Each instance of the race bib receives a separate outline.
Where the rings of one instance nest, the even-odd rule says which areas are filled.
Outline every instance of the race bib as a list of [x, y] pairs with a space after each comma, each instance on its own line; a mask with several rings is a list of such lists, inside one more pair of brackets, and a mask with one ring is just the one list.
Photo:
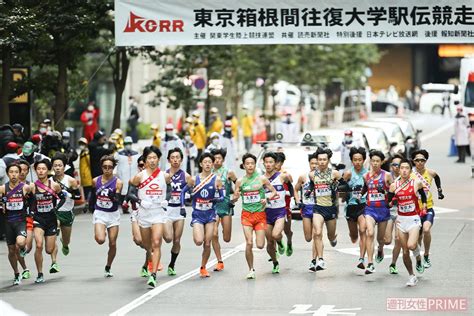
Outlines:
[[414, 203], [408, 203], [410, 204], [400, 205], [399, 206], [399, 212], [402, 213], [410, 213], [415, 211], [416, 207]]
[[376, 193], [371, 193], [369, 194], [370, 200], [371, 201], [384, 201], [385, 199], [385, 194], [378, 192], [374, 192]]
[[[281, 196], [281, 192], [277, 192], [277, 196], [272, 199], [268, 199], [267, 201], [267, 208], [278, 208], [285, 207], [285, 202], [282, 198]], [[272, 195], [270, 194], [266, 194], [267, 198], [268, 198]]]
[[322, 185], [316, 185], [316, 187], [315, 191], [316, 197], [320, 197], [329, 196], [331, 195], [331, 191], [328, 185], [324, 184]]
[[195, 208], [197, 210], [204, 211], [211, 210], [213, 205], [211, 201], [210, 200], [202, 199], [196, 199]]
[[9, 198], [6, 204], [6, 209], [13, 211], [18, 211], [23, 209], [24, 207], [23, 199], [21, 198]]
[[171, 195], [169, 202], [169, 204], [180, 204], [181, 202], [181, 197], [180, 199], [181, 193], [179, 192], [172, 192]]
[[249, 204], [252, 203], [258, 203], [260, 200], [260, 196], [259, 191], [249, 191], [243, 193], [243, 203]]
[[109, 209], [113, 207], [113, 202], [108, 199], [101, 199], [99, 196], [97, 199], [97, 206], [101, 207], [99, 208]]
[[52, 211], [54, 206], [53, 205], [51, 200], [47, 200], [43, 201], [42, 200], [38, 200], [37, 203], [37, 211], [41, 213], [44, 213]]

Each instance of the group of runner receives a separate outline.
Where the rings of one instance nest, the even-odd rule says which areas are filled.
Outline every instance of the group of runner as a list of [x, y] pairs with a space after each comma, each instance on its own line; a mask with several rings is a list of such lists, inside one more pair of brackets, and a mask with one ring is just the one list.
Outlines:
[[[124, 207], [131, 206], [132, 233], [134, 242], [145, 250], [145, 258], [141, 273], [150, 288], [155, 288], [157, 271], [161, 270], [162, 241], [172, 244], [167, 275], [176, 276], [175, 264], [181, 248], [180, 244], [186, 215], [185, 201], [189, 195], [192, 201], [191, 223], [194, 243], [202, 249], [200, 277], [210, 277], [206, 267], [213, 247], [218, 262], [213, 271], [220, 271], [224, 269], [219, 240], [219, 225], [225, 242], [230, 242], [235, 202], [242, 198], [241, 222], [246, 241], [245, 254], [249, 269], [247, 279], [256, 279], [253, 256], [254, 236], [257, 248], [261, 249], [265, 246], [273, 266], [272, 273], [280, 273], [279, 255], [291, 256], [293, 252], [292, 241], [290, 200], [293, 196], [302, 214], [305, 241], [312, 242], [311, 272], [327, 269], [324, 259], [323, 228], [325, 224], [330, 245], [335, 247], [337, 243], [336, 223], [340, 196], [346, 201], [346, 217], [352, 242], [359, 240], [360, 256], [357, 267], [369, 274], [374, 273], [375, 233], [377, 227], [378, 248], [375, 260], [378, 264], [384, 259], [383, 246], [391, 243], [395, 235], [395, 244], [390, 273], [397, 274], [396, 262], [399, 252], [403, 250], [403, 261], [410, 275], [407, 285], [413, 286], [417, 283], [410, 257], [410, 249], [416, 257], [416, 270], [420, 273], [431, 266], [429, 252], [434, 214], [430, 188], [433, 178], [437, 186], [439, 199], [443, 198], [439, 175], [424, 166], [430, 155], [424, 150], [415, 151], [412, 156], [415, 167], [405, 158], [396, 156], [392, 158], [390, 172], [380, 169], [386, 157], [379, 151], [370, 151], [370, 171], [364, 168], [367, 152], [362, 148], [352, 147], [350, 154], [352, 165], [342, 173], [332, 168], [330, 162], [332, 151], [320, 148], [308, 157], [309, 171], [299, 176], [294, 188], [291, 175], [282, 169], [286, 156], [281, 152], [268, 152], [263, 156], [264, 170], [258, 170], [256, 157], [248, 152], [242, 158], [243, 177], [238, 179], [234, 171], [225, 167], [226, 150], [218, 149], [202, 154], [199, 159], [200, 173], [193, 177], [182, 170], [183, 153], [178, 147], [168, 151], [167, 157], [163, 157], [158, 147], [152, 146], [145, 148], [138, 162], [139, 173], [130, 180], [125, 201], [121, 201], [120, 194], [123, 184], [113, 173], [117, 163], [113, 156], [105, 156], [100, 159], [102, 174], [93, 180], [94, 189], [90, 202], [94, 207], [93, 219], [95, 239], [98, 244], [104, 244], [108, 238], [108, 252], [104, 276], [114, 277], [111, 269], [116, 253], [116, 244], [120, 222], [120, 203]], [[44, 283], [43, 266], [43, 247], [51, 257], [50, 273], [59, 272], [56, 237], [61, 232], [62, 254], [69, 255], [74, 200], [81, 198], [77, 181], [63, 173], [67, 157], [59, 153], [50, 161], [42, 160], [33, 164], [38, 180], [31, 184], [25, 180], [30, 166], [22, 160], [7, 166], [8, 181], [0, 190], [7, 220], [8, 257], [14, 272], [14, 284], [20, 284], [21, 280], [30, 278], [31, 274], [25, 264], [24, 256], [31, 251], [33, 235], [36, 243], [35, 260], [38, 273], [35, 283]], [[169, 170], [159, 170], [160, 160], [167, 158]], [[425, 250], [421, 259], [420, 246], [422, 238]], [[23, 267], [23, 273], [19, 274], [18, 263]], [[52, 178], [48, 177], [51, 169], [55, 172]], [[368, 258], [367, 267], [364, 259], [367, 252]], [[288, 239], [285, 246], [283, 235]]]

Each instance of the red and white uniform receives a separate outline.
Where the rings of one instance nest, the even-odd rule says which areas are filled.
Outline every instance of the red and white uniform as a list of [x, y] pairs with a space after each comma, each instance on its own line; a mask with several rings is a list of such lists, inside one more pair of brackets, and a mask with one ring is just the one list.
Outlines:
[[404, 181], [398, 180], [395, 182], [396, 186], [394, 198], [398, 200], [398, 207], [397, 211], [398, 215], [397, 220], [398, 221], [397, 226], [402, 232], [407, 233], [411, 230], [416, 227], [418, 230], [421, 226], [421, 220], [419, 216], [420, 212], [417, 193], [415, 189], [415, 183], [414, 179], [410, 179], [408, 183]]
[[167, 185], [165, 179], [165, 175], [163, 171], [160, 171], [156, 177], [154, 177], [151, 181], [145, 170], [141, 172], [142, 181], [138, 187], [138, 197], [141, 201], [138, 207], [138, 214], [137, 218], [139, 226], [145, 228], [149, 228], [154, 224], [167, 223], [167, 217], [165, 209], [167, 202], [166, 203]]

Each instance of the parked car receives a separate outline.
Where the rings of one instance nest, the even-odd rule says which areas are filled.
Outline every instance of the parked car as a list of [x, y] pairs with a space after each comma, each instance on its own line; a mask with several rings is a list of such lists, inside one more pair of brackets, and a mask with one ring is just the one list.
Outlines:
[[392, 156], [391, 152], [391, 148], [396, 145], [394, 143], [390, 143], [383, 129], [375, 127], [371, 127], [355, 126], [350, 129], [355, 132], [356, 131], [362, 133], [366, 136], [367, 142], [368, 140], [369, 151], [373, 149], [381, 151], [385, 155], [385, 159], [382, 166], [383, 170], [389, 170], [389, 162]]
[[412, 151], [417, 150], [421, 148], [421, 142], [420, 135], [423, 131], [419, 129], [415, 129], [413, 125], [409, 120], [398, 117], [385, 117], [383, 118], [377, 118], [373, 120], [377, 121], [386, 122], [390, 122], [398, 124], [406, 138], [405, 140], [406, 154], [407, 157], [410, 157]]
[[391, 155], [398, 153], [404, 155], [406, 150], [405, 145], [405, 140], [406, 138], [398, 124], [389, 122], [365, 121], [357, 123], [357, 126], [361, 126], [381, 128], [386, 134], [391, 145], [395, 145], [391, 147]]
[[366, 90], [353, 90], [349, 91], [344, 91], [341, 95], [340, 107], [354, 107], [357, 103], [360, 97], [360, 104], [367, 107], [367, 102], [370, 102], [368, 106], [370, 107], [372, 112], [381, 112], [386, 113], [390, 115], [394, 115], [398, 113], [399, 107], [403, 107], [403, 103], [399, 102], [395, 103], [385, 99], [371, 92], [369, 98], [366, 98]]

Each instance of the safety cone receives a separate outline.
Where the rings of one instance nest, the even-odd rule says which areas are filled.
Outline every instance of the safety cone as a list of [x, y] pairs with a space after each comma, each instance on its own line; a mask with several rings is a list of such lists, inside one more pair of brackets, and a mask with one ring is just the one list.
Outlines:
[[455, 144], [455, 140], [453, 135], [450, 140], [450, 146], [448, 156], [449, 157], [457, 156], [458, 154], [457, 148]]

